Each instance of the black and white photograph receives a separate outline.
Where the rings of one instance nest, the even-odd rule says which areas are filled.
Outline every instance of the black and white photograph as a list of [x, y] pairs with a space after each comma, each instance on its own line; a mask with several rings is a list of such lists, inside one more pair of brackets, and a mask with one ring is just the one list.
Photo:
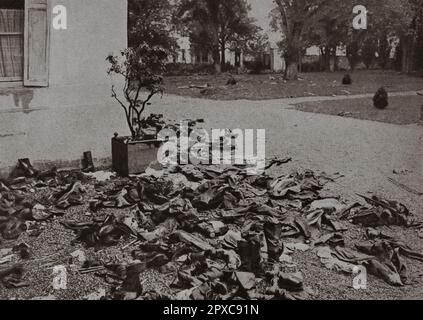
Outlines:
[[423, 300], [423, 0], [0, 0], [0, 301], [119, 301], [164, 302], [153, 316], [175, 319], [229, 316], [263, 316], [266, 307], [260, 304], [275, 301], [392, 301]]

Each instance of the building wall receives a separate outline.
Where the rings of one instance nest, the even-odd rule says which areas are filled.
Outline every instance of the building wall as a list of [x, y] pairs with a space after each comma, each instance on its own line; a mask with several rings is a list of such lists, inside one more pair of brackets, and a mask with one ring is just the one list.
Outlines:
[[126, 47], [127, 29], [127, 8], [125, 0], [50, 0], [51, 8], [60, 3], [67, 8], [67, 30], [51, 30], [50, 85], [90, 84], [94, 81], [104, 83], [109, 82], [104, 72], [107, 67], [105, 57], [110, 53], [115, 53]]
[[127, 2], [123, 0], [49, 0], [49, 12], [53, 17], [52, 8], [56, 5], [64, 5], [67, 9], [67, 30], [56, 30], [50, 25], [49, 87], [45, 88], [29, 88], [8, 84], [0, 84], [0, 170], [4, 170], [15, 164], [18, 158], [29, 158], [34, 162], [57, 162], [78, 163], [84, 151], [92, 150], [95, 158], [110, 157], [110, 139], [114, 131], [123, 130], [119, 119], [109, 122], [108, 128], [102, 128], [104, 121], [117, 106], [111, 98], [110, 89], [112, 81], [107, 74], [106, 56], [111, 53], [117, 54], [127, 46]]

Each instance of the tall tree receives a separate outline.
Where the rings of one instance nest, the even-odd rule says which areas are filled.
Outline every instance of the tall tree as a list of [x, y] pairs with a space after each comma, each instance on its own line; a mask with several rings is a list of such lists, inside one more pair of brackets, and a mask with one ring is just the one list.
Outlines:
[[216, 72], [221, 72], [221, 65], [225, 63], [226, 59], [225, 53], [227, 48], [235, 48], [240, 46], [253, 37], [258, 30], [254, 23], [254, 20], [248, 16], [251, 8], [246, 0], [180, 0], [178, 7], [178, 17], [179, 23], [189, 36], [192, 44], [206, 49], [212, 52], [213, 60]]
[[321, 4], [321, 8], [315, 19], [315, 26], [308, 35], [312, 40], [312, 44], [321, 48], [324, 71], [331, 71], [331, 60], [334, 60], [334, 70], [337, 70], [337, 51], [338, 47], [347, 45], [350, 26], [352, 20], [351, 16], [353, 5], [351, 0], [333, 0]]
[[416, 40], [414, 56], [414, 63], [415, 69], [419, 70], [423, 70], [423, 18], [423, 1], [416, 15]]
[[274, 0], [276, 7], [272, 12], [272, 26], [274, 30], [278, 30], [282, 32], [283, 38], [280, 44], [284, 53], [283, 53], [286, 64], [285, 75], [286, 79], [298, 79], [298, 68], [300, 56], [303, 51], [312, 44], [310, 37], [313, 29], [316, 25], [316, 20], [329, 0]]
[[374, 38], [370, 37], [364, 41], [362, 48], [362, 60], [368, 70], [372, 65], [373, 64], [376, 57], [376, 53], [378, 49], [377, 44], [377, 43]]
[[[402, 71], [409, 72], [412, 68], [412, 57], [413, 47], [415, 40], [415, 30], [413, 26], [418, 8], [418, 4], [422, 5], [422, 0], [362, 0], [362, 4], [368, 9], [368, 29], [361, 32], [359, 37], [361, 44], [375, 43], [387, 38], [389, 39], [396, 38], [400, 39], [402, 62]], [[378, 47], [383, 52], [378, 52], [380, 57], [383, 53], [385, 43]]]
[[[366, 62], [371, 62], [373, 53], [369, 51], [377, 50], [379, 55], [385, 62], [387, 53], [391, 51], [389, 38], [401, 38], [402, 70], [408, 73], [413, 67], [413, 54], [418, 37], [419, 15], [423, 5], [423, 0], [361, 0], [360, 5], [366, 6], [368, 13], [368, 28], [364, 30], [354, 30], [352, 26], [353, 14], [353, 9], [358, 3], [352, 0], [274, 0], [276, 7], [272, 12], [272, 24], [274, 29], [281, 30], [283, 34], [282, 48], [287, 66], [286, 71], [286, 78], [295, 78], [297, 74], [297, 68], [299, 53], [310, 45], [318, 45], [323, 53], [325, 70], [330, 68], [330, 58], [336, 54], [336, 47], [344, 45], [347, 49], [347, 56], [353, 70], [363, 52], [366, 56]], [[378, 50], [374, 47], [378, 44]]]
[[407, 15], [408, 21], [407, 19], [405, 23], [406, 28], [402, 30], [401, 36], [402, 62], [402, 71], [408, 73], [415, 70], [415, 69], [421, 61], [421, 56], [416, 56], [419, 52], [419, 40], [421, 41], [422, 34], [423, 14], [423, 0], [407, 0], [408, 5], [407, 8], [408, 10]]
[[142, 44], [147, 44], [151, 46], [158, 46], [172, 53], [177, 49], [177, 43], [176, 38], [172, 35], [173, 33], [172, 19], [174, 14], [175, 8], [173, 4], [168, 0], [129, 0], [128, 5], [129, 10], [128, 15], [128, 37], [129, 47], [137, 47]]
[[377, 44], [378, 62], [379, 66], [383, 69], [387, 68], [390, 57], [393, 47], [393, 41], [389, 39], [388, 35], [386, 33], [382, 33]]

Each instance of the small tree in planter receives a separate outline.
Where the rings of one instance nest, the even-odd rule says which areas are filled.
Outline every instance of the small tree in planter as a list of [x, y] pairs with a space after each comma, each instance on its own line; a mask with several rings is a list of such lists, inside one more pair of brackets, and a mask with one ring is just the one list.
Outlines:
[[158, 142], [151, 139], [156, 137], [148, 132], [149, 124], [149, 120], [143, 117], [144, 112], [151, 100], [155, 95], [163, 93], [162, 83], [163, 81], [162, 75], [165, 69], [165, 63], [168, 56], [168, 52], [159, 46], [151, 46], [147, 44], [142, 44], [135, 48], [129, 48], [121, 52], [121, 56], [108, 55], [107, 60], [112, 66], [108, 69], [108, 75], [117, 75], [123, 77], [124, 85], [121, 98], [116, 91], [114, 84], [112, 87], [112, 96], [124, 110], [127, 124], [131, 133], [131, 137], [123, 137], [121, 138], [116, 135], [112, 140], [112, 152], [113, 168], [119, 173], [125, 175], [142, 172], [150, 162], [156, 159]]

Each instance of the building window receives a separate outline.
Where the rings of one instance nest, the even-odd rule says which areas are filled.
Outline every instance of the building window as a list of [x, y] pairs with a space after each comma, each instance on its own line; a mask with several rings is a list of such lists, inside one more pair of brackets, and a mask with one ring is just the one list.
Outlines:
[[186, 62], [186, 50], [184, 49], [182, 49], [182, 61], [185, 62]]
[[24, 61], [24, 0], [18, 1], [5, 0], [0, 3], [0, 81], [23, 81]]
[[0, 81], [23, 81], [25, 86], [34, 86], [43, 87], [48, 85], [49, 53], [49, 18], [47, 12], [47, 0], [1, 0], [0, 5]]

